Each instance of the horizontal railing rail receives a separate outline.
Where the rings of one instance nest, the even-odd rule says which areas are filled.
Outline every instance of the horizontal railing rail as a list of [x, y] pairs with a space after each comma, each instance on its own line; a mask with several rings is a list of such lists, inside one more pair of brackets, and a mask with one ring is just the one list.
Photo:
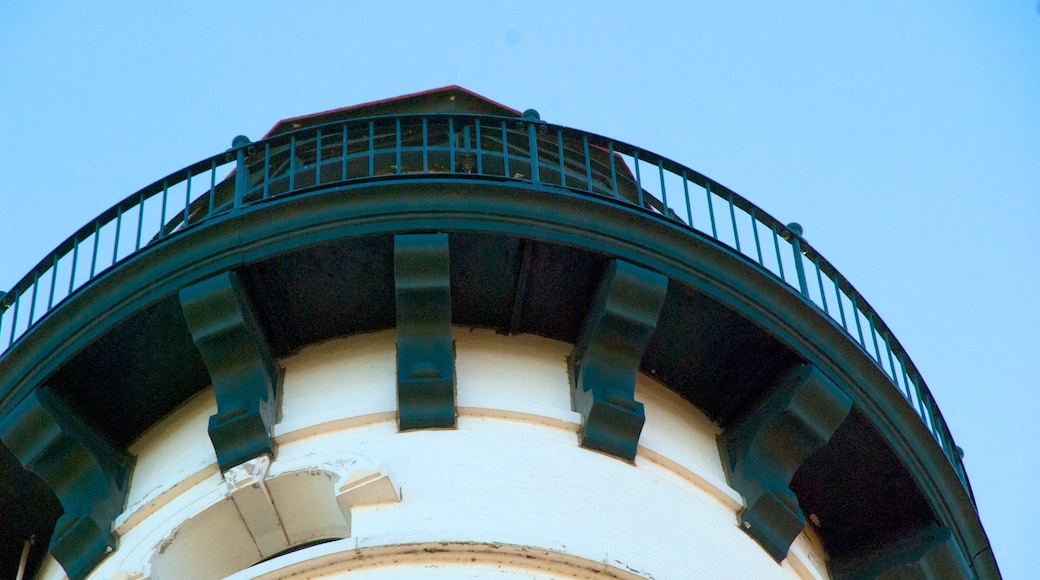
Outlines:
[[842, 274], [802, 237], [801, 226], [781, 222], [736, 193], [696, 171], [647, 150], [609, 138], [540, 121], [537, 116], [503, 117], [460, 114], [430, 114], [369, 117], [306, 127], [255, 142], [238, 136], [230, 149], [168, 175], [114, 205], [65, 240], [0, 298], [0, 358], [56, 307], [101, 274], [149, 246], [181, 234], [207, 219], [270, 199], [337, 184], [384, 179], [427, 177], [488, 178], [561, 188], [635, 206], [714, 240], [790, 287], [836, 325], [878, 366], [936, 439], [971, 497], [960, 449], [956, 445], [930, 391], [905, 350], [874, 309]]

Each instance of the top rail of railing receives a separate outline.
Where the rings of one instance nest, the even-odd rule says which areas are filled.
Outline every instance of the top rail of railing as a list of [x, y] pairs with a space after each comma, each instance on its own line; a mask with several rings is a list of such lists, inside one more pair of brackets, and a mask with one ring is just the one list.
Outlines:
[[518, 118], [462, 114], [430, 114], [368, 117], [302, 128], [254, 143], [237, 136], [232, 148], [168, 175], [112, 206], [67, 238], [0, 299], [0, 359], [57, 306], [101, 274], [149, 246], [180, 234], [213, 216], [300, 191], [342, 183], [399, 178], [489, 178], [566, 189], [635, 206], [715, 240], [791, 288], [833, 322], [881, 369], [931, 432], [971, 496], [961, 454], [927, 386], [905, 350], [873, 308], [842, 274], [804, 239], [797, 223], [786, 225], [731, 190], [696, 171], [647, 150], [617, 140], [540, 121], [536, 115]]

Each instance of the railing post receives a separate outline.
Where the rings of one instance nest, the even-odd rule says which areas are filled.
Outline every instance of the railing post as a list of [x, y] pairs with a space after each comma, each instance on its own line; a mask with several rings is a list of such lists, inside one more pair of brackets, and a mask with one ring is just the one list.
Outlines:
[[522, 119], [527, 121], [529, 145], [529, 152], [531, 168], [531, 175], [532, 181], [536, 183], [540, 182], [539, 166], [537, 148], [537, 130], [535, 124], [540, 122], [540, 114], [534, 109], [528, 109], [522, 115]]
[[810, 298], [809, 292], [802, 259], [801, 239], [803, 230], [799, 223], [792, 222], [785, 227], [793, 234], [791, 241], [793, 251], [796, 270], [800, 291], [806, 298]]
[[248, 186], [248, 176], [245, 161], [245, 147], [251, 143], [250, 139], [242, 134], [234, 138], [232, 142], [232, 149], [236, 150], [236, 174], [234, 192], [234, 208], [239, 209], [242, 205]]

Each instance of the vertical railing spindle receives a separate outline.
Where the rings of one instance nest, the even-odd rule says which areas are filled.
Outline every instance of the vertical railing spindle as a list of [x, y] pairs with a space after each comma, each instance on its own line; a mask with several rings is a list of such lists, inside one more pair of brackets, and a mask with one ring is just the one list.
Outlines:
[[593, 188], [591, 172], [591, 163], [589, 143], [587, 136], [583, 136], [583, 145], [586, 185], [587, 192], [593, 192]]
[[711, 182], [706, 180], [705, 184], [705, 188], [712, 235], [714, 239], [718, 240], [718, 236], [713, 208], [711, 186]]
[[322, 147], [322, 134], [321, 129], [317, 129], [315, 138], [316, 142], [315, 177], [315, 184], [316, 186], [321, 184]]
[[527, 122], [528, 131], [529, 153], [531, 168], [531, 178], [534, 183], [540, 182], [540, 170], [538, 161], [537, 142], [537, 129], [534, 122]]
[[688, 184], [689, 182], [685, 168], [682, 173], [683, 186], [688, 220], [687, 225], [693, 228], [694, 226], [692, 218], [692, 203], [689, 193]]
[[633, 153], [636, 181], [638, 206], [641, 208], [645, 207], [644, 202], [643, 190], [641, 186], [640, 170], [639, 165], [639, 149], [635, 149]]
[[662, 159], [660, 157], [658, 160], [659, 175], [662, 199], [663, 211], [664, 216], [670, 219], [670, 209], [668, 204]]
[[482, 153], [481, 123], [479, 117], [475, 121], [475, 135], [476, 147], [477, 173], [483, 176]]
[[558, 159], [560, 178], [560, 185], [566, 188], [566, 175], [562, 129], [557, 129], [557, 139]]
[[735, 247], [738, 252], [741, 252], [741, 246], [739, 238], [739, 234], [737, 224], [735, 217], [734, 200], [732, 193], [728, 197], [729, 214], [730, 214], [732, 230], [734, 235]]
[[819, 255], [817, 255], [814, 260], [818, 282], [819, 290], [821, 298], [823, 310], [829, 315], [829, 312], [823, 282]]
[[[58, 257], [57, 253], [53, 253], [52, 270], [52, 275], [51, 277], [49, 294], [47, 306], [48, 313], [52, 309], [57, 278], [58, 262]], [[0, 312], [2, 312], [2, 307], [0, 307]]]

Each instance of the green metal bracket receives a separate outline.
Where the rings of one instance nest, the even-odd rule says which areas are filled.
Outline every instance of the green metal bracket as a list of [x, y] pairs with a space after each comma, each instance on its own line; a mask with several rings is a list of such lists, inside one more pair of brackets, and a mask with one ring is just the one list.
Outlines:
[[831, 573], [836, 580], [873, 580], [877, 579], [906, 580], [943, 580], [951, 578], [970, 578], [974, 577], [948, 529], [934, 524], [925, 528], [912, 531], [900, 537], [878, 550], [867, 553], [830, 562]]
[[757, 406], [739, 422], [719, 436], [730, 485], [745, 497], [746, 507], [741, 514], [741, 526], [752, 537], [778, 562], [785, 558], [792, 542], [805, 526], [805, 520], [796, 496], [789, 486], [796, 471], [809, 456], [826, 443], [851, 410], [852, 400], [812, 364], [802, 364], [784, 375]]
[[57, 496], [65, 512], [58, 520], [48, 550], [62, 566], [70, 580], [79, 580], [86, 577], [116, 546], [116, 539], [112, 531], [113, 522], [123, 509], [126, 499], [132, 458], [112, 444], [100, 430], [92, 426], [53, 391], [45, 387], [37, 387], [0, 422], [0, 437], [25, 468], [40, 477]]
[[227, 271], [182, 289], [179, 295], [182, 309], [194, 342], [208, 368], [216, 398], [218, 413], [210, 417], [209, 434], [222, 472], [264, 453], [274, 455], [274, 445], [270, 429], [276, 421], [279, 372], [275, 359], [265, 339], [250, 302], [234, 272]]
[[448, 243], [448, 234], [403, 234], [395, 236], [394, 261], [397, 329], [397, 386], [399, 426], [400, 430], [454, 427], [456, 422], [454, 352], [451, 336], [451, 304]]
[[645, 418], [642, 404], [634, 400], [635, 382], [646, 346], [654, 330], [667, 292], [668, 277], [623, 261], [613, 260], [609, 264], [590, 309], [581, 335], [571, 355], [574, 410], [582, 414], [581, 445], [631, 461], [636, 455], [638, 441]]

